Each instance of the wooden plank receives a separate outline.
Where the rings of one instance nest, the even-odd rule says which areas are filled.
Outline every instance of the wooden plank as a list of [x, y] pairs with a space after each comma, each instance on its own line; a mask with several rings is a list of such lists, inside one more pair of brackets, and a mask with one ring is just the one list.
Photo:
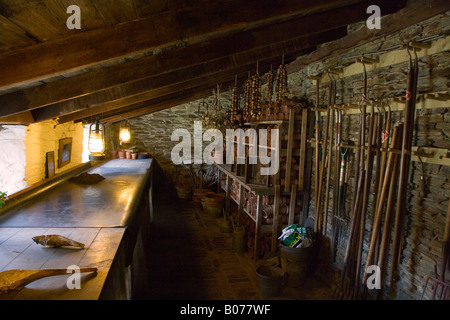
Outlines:
[[[294, 108], [290, 108], [289, 111], [288, 133], [287, 154], [286, 158], [285, 187], [285, 192], [289, 192], [290, 191], [291, 183], [291, 173], [293, 145], [294, 143], [293, 138], [294, 140], [294, 130], [295, 116], [295, 112]], [[281, 144], [280, 147], [281, 149]]]
[[260, 249], [261, 232], [262, 222], [262, 196], [258, 194], [256, 196], [257, 208], [256, 206], [255, 229], [255, 237], [254, 242], [255, 240], [254, 255], [254, 260], [256, 261], [259, 259]]
[[[309, 215], [310, 198], [311, 190], [311, 182], [313, 157], [312, 152], [312, 146], [309, 144], [307, 144], [306, 153], [306, 165], [305, 172], [304, 181], [307, 181], [306, 186], [302, 192], [303, 197], [302, 204], [301, 213], [299, 218], [299, 222], [302, 226], [304, 224]], [[314, 115], [311, 111], [308, 114], [309, 121], [308, 119], [307, 134], [307, 139], [313, 136], [314, 128]]]
[[308, 109], [304, 108], [302, 112], [301, 136], [300, 156], [299, 171], [298, 186], [300, 191], [304, 190], [305, 186], [305, 170], [306, 158], [308, 127], [308, 113], [309, 115]]
[[230, 203], [231, 191], [232, 181], [231, 177], [227, 175], [226, 182], [226, 194], [225, 205], [225, 209], [226, 217], [229, 217], [230, 213]]
[[242, 221], [242, 216], [245, 199], [245, 188], [241, 185], [243, 184], [239, 184], [239, 194], [238, 213], [238, 218], [237, 222], [234, 222], [238, 224], [236, 225], [241, 225]]
[[64, 11], [51, 11], [42, 0], [21, 1], [11, 0], [4, 0], [2, 3], [2, 15], [4, 16], [24, 30], [34, 38], [40, 41], [45, 41], [70, 34], [71, 30], [68, 29], [65, 22], [68, 16]]
[[290, 225], [294, 224], [295, 211], [297, 198], [297, 191], [298, 185], [296, 184], [292, 184], [291, 191], [290, 201], [289, 212], [288, 221], [288, 225]]
[[135, 10], [133, 1], [127, 0], [115, 0], [112, 2], [109, 0], [96, 0], [91, 2], [95, 6], [96, 10], [106, 25], [114, 25], [136, 19], [137, 18]]
[[5, 124], [26, 124], [34, 123], [35, 121], [34, 117], [30, 111], [25, 111], [23, 112], [3, 117], [0, 117], [0, 123]]
[[21, 28], [2, 15], [0, 15], [0, 30], [3, 30], [0, 34], [0, 51], [5, 51], [24, 47], [33, 45], [38, 43], [37, 39], [32, 38], [27, 35], [26, 31]]
[[276, 252], [278, 247], [278, 225], [279, 221], [280, 201], [280, 184], [279, 186], [278, 184], [274, 186], [274, 208], [273, 217], [272, 234], [271, 252]]
[[336, 56], [367, 43], [383, 37], [420, 22], [450, 10], [450, 2], [443, 0], [431, 0], [429, 1], [415, 1], [397, 12], [387, 15], [381, 16], [381, 23], [382, 27], [379, 29], [373, 29], [363, 28], [353, 33], [338, 40], [329, 43], [322, 46], [314, 52], [304, 56], [287, 66], [288, 73], [299, 71], [309, 64]]

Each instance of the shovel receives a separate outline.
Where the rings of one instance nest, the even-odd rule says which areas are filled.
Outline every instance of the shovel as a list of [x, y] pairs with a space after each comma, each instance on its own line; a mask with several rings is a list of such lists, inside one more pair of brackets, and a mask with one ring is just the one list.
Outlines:
[[[339, 183], [337, 205], [337, 213], [334, 218], [334, 224], [333, 235], [331, 244], [332, 256], [333, 260], [335, 259], [336, 249], [342, 247], [342, 241], [343, 235], [347, 233], [348, 229], [349, 220], [345, 213], [345, 204], [346, 192], [348, 185], [348, 160], [350, 153], [350, 147], [340, 147], [341, 161], [340, 171], [339, 176]], [[352, 144], [352, 141], [348, 141], [347, 144]]]

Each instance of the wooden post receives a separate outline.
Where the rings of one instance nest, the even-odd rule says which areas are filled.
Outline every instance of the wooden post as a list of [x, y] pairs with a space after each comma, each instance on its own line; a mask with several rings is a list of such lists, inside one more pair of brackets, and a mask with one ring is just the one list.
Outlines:
[[[304, 223], [309, 214], [310, 198], [311, 189], [312, 161], [312, 147], [308, 144], [306, 149], [305, 162], [305, 170], [304, 181], [307, 182], [305, 187], [302, 191], [303, 197], [301, 214], [299, 218], [299, 223], [302, 224]], [[314, 121], [311, 119], [313, 115], [310, 111], [306, 115], [311, 118], [307, 121], [308, 125], [307, 124], [306, 138], [313, 136], [314, 128]]]
[[308, 109], [304, 108], [302, 112], [301, 138], [300, 156], [299, 171], [299, 175], [298, 182], [299, 190], [303, 191], [305, 186], [305, 175], [306, 153], [307, 147], [308, 125]]
[[274, 203], [273, 221], [272, 230], [272, 245], [271, 249], [273, 253], [277, 250], [278, 226], [279, 215], [280, 199], [280, 185], [275, 185], [274, 190], [275, 188]]
[[230, 176], [228, 175], [227, 174], [226, 191], [225, 208], [225, 213], [227, 217], [229, 217], [230, 211], [231, 190], [232, 180]]
[[260, 247], [261, 232], [262, 218], [262, 196], [258, 194], [257, 195], [257, 203], [255, 229], [255, 238], [254, 257], [255, 262], [259, 259]]
[[292, 184], [290, 201], [289, 214], [288, 221], [288, 225], [292, 225], [294, 222], [295, 213], [297, 194], [297, 184]]
[[294, 108], [290, 108], [289, 113], [288, 135], [287, 151], [286, 162], [285, 185], [284, 189], [286, 193], [290, 191], [291, 183], [291, 173], [292, 155], [292, 151], [294, 143], [293, 144], [294, 134], [294, 130], [295, 112]]
[[244, 204], [245, 192], [244, 194], [245, 189], [242, 184], [239, 183], [239, 199], [238, 210], [237, 225], [241, 225], [241, 218], [243, 210]]

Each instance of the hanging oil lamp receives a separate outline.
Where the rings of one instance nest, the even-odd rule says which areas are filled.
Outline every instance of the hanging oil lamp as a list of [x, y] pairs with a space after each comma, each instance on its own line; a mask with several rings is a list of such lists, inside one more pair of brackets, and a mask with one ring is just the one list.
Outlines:
[[128, 122], [126, 120], [122, 126], [122, 122], [120, 126], [119, 137], [120, 145], [122, 145], [122, 143], [126, 143], [130, 141], [131, 137], [131, 133], [130, 126]]
[[105, 144], [104, 133], [105, 129], [103, 124], [99, 123], [99, 119], [97, 117], [95, 123], [91, 124], [89, 130], [89, 137], [88, 148], [90, 152], [89, 160], [99, 161], [97, 160], [105, 160]]

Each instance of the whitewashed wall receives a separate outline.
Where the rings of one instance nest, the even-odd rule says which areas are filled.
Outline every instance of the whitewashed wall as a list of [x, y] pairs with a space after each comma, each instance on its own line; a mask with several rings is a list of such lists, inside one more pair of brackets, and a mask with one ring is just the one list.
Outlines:
[[25, 188], [28, 184], [24, 181], [26, 164], [25, 146], [24, 142], [26, 133], [26, 126], [8, 125], [0, 126], [0, 191], [7, 192], [8, 195], [12, 194]]

